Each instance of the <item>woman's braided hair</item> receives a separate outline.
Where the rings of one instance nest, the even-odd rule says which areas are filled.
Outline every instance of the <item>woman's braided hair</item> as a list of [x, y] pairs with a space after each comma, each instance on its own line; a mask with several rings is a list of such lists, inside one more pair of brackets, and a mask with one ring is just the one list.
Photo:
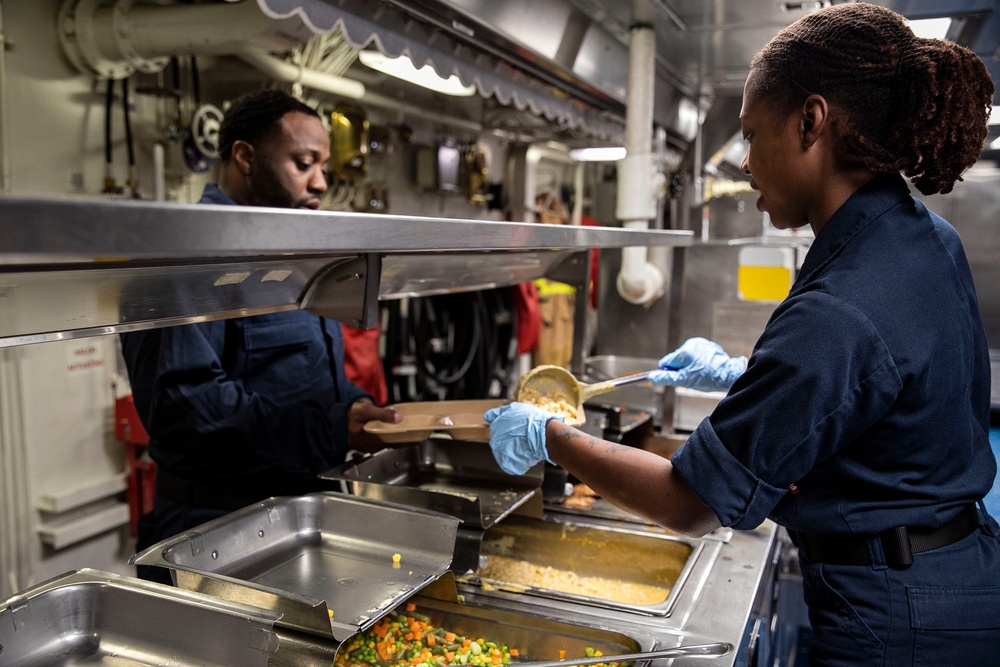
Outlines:
[[847, 156], [860, 161], [868, 168], [879, 173], [904, 173], [923, 194], [947, 193], [982, 153], [995, 88], [986, 66], [972, 51], [948, 41], [916, 37], [900, 15], [878, 6], [862, 2], [832, 6], [805, 16], [780, 32], [752, 60], [754, 95], [766, 95], [779, 103], [781, 112], [789, 112], [811, 93], [823, 95], [835, 111], [833, 122]]
[[245, 94], [235, 100], [226, 112], [219, 130], [219, 154], [224, 163], [232, 158], [232, 148], [235, 141], [240, 140], [253, 144], [278, 128], [278, 122], [288, 113], [297, 112], [312, 116], [320, 117], [316, 110], [284, 92], [273, 88]]

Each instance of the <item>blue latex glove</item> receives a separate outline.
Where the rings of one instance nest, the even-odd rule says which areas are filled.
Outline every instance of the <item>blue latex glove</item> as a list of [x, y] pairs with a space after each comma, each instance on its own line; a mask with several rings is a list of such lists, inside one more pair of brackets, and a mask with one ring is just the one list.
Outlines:
[[490, 425], [490, 445], [496, 461], [505, 472], [514, 475], [522, 475], [534, 465], [548, 458], [545, 442], [546, 423], [553, 418], [564, 422], [563, 418], [526, 403], [514, 402], [485, 412], [484, 418]]
[[683, 343], [681, 347], [662, 358], [658, 364], [661, 370], [649, 373], [649, 380], [656, 384], [678, 386], [703, 391], [727, 391], [741, 374], [746, 370], [747, 362], [745, 357], [730, 358], [717, 343], [699, 337], [689, 339]]

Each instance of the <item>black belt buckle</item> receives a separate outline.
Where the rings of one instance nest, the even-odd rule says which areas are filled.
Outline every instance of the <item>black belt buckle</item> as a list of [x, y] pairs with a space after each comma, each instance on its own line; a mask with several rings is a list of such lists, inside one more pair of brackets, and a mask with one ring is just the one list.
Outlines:
[[893, 567], [910, 567], [913, 563], [913, 556], [909, 534], [907, 526], [898, 526], [882, 532], [880, 538], [886, 558], [887, 564]]

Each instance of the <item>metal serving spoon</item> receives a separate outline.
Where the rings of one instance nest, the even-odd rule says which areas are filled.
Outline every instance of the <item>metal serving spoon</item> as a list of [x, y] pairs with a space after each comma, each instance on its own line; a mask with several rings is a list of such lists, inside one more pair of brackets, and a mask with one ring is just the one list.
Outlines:
[[557, 400], [561, 399], [576, 407], [578, 420], [567, 420], [567, 423], [583, 423], [584, 415], [583, 404], [592, 397], [609, 392], [620, 386], [645, 381], [651, 371], [642, 372], [592, 384], [584, 383], [563, 367], [552, 365], [542, 365], [532, 369], [522, 376], [516, 388], [515, 397], [516, 401], [524, 401], [526, 390], [533, 390], [546, 397]]
[[713, 643], [711, 644], [681, 646], [640, 653], [613, 655], [603, 655], [599, 657], [570, 658], [548, 661], [532, 661], [511, 663], [519, 667], [565, 667], [589, 665], [616, 662], [631, 662], [661, 658], [696, 658], [700, 657], [713, 658], [724, 656], [733, 650], [733, 645], [728, 643]]

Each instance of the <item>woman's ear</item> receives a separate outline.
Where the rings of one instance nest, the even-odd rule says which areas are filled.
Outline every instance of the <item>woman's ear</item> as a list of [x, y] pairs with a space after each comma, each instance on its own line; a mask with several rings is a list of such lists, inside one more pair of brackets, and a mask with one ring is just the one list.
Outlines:
[[240, 172], [246, 176], [251, 174], [254, 155], [254, 147], [249, 143], [243, 140], [237, 140], [233, 143], [232, 150], [232, 161]]
[[822, 95], [812, 94], [807, 97], [801, 106], [800, 133], [803, 148], [810, 148], [824, 132], [829, 121], [829, 105]]

